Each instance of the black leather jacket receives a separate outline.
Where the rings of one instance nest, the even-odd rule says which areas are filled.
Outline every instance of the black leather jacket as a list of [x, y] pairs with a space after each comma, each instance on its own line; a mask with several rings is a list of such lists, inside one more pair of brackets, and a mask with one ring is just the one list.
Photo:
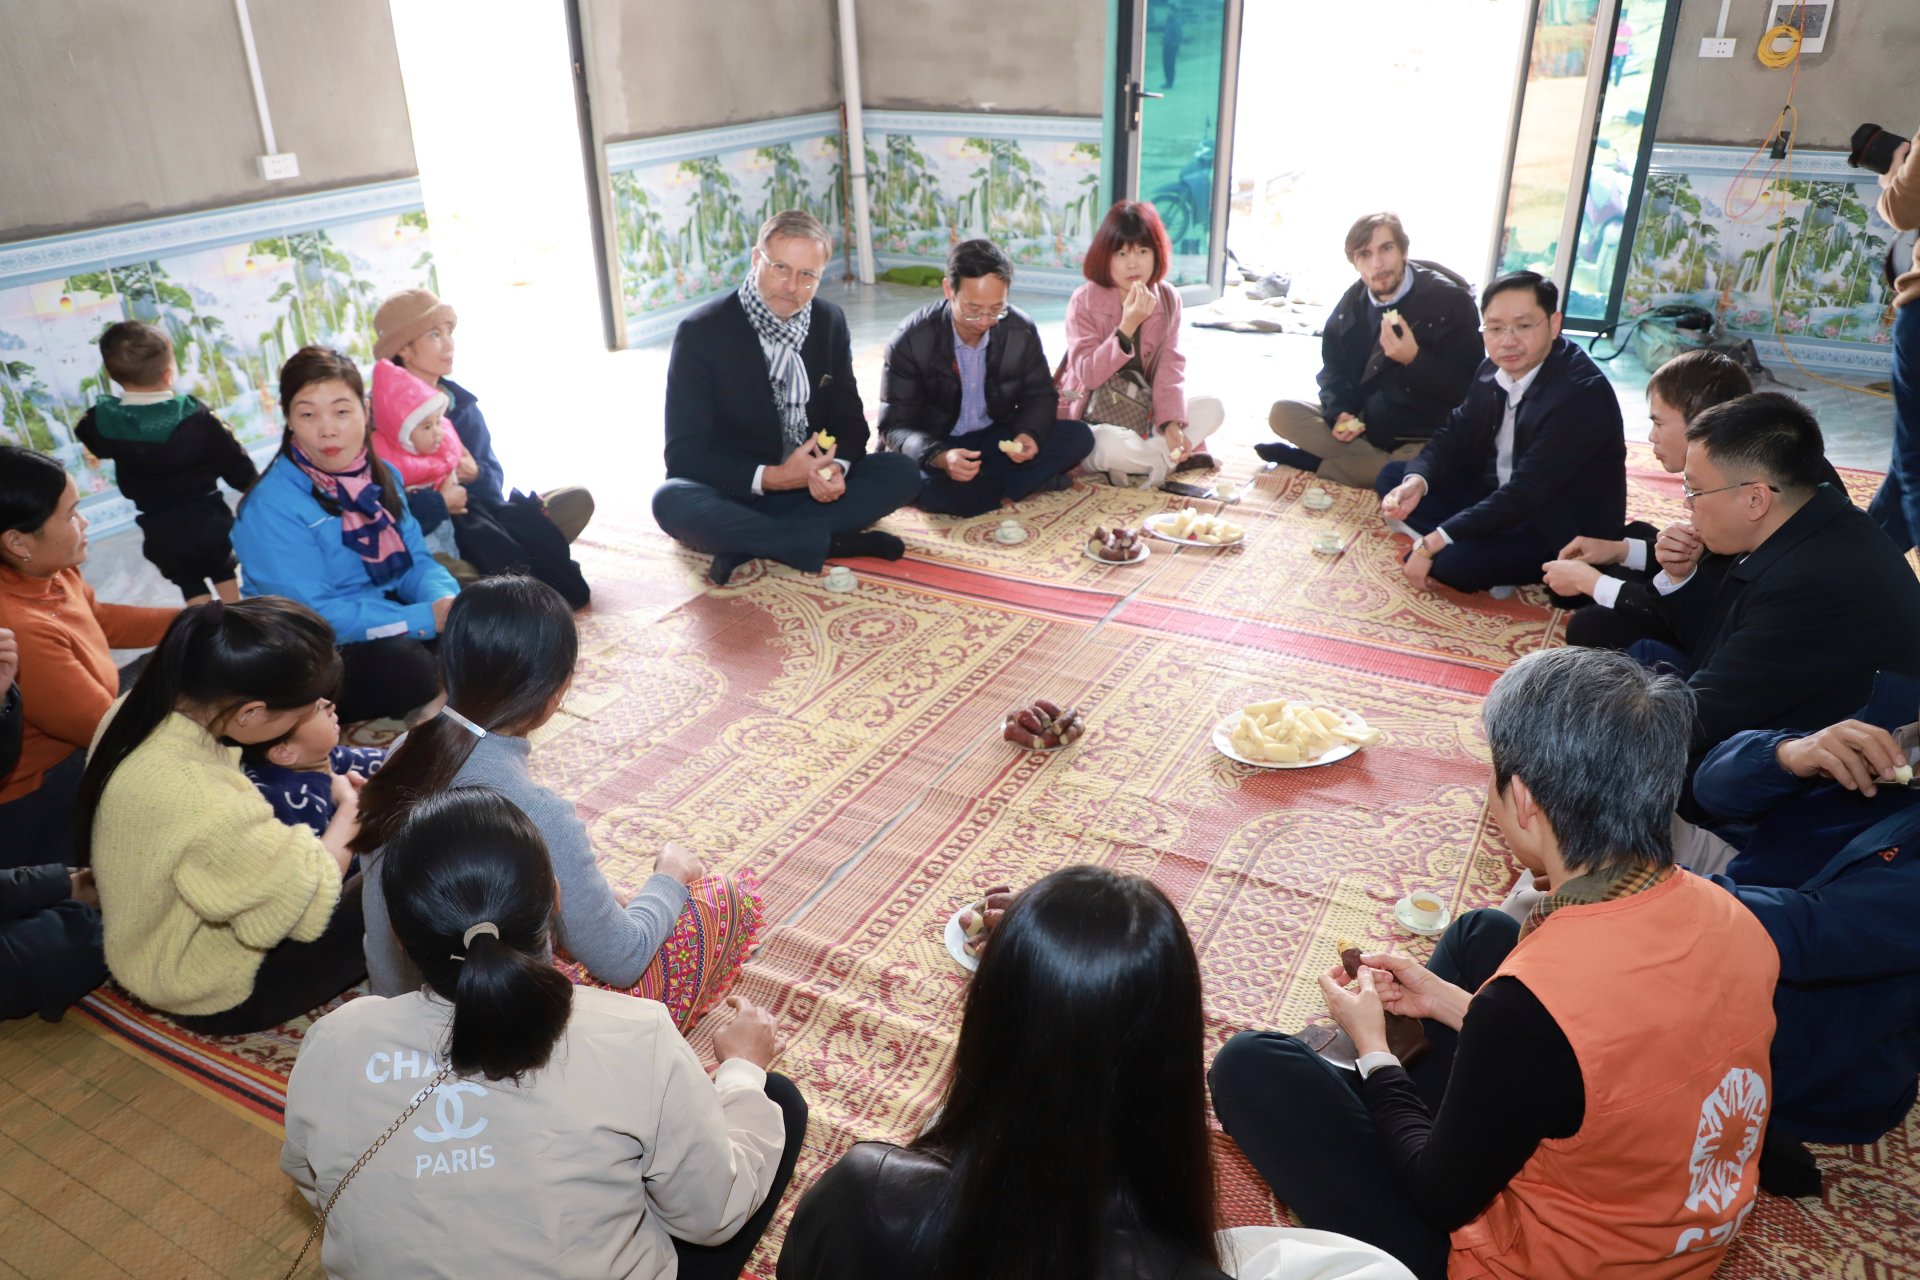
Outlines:
[[[903, 321], [888, 342], [880, 389], [883, 404], [877, 426], [886, 448], [905, 454], [925, 466], [927, 458], [945, 449], [961, 408], [961, 384], [953, 350], [954, 334], [949, 303], [943, 299], [921, 308]], [[1059, 414], [1059, 398], [1036, 326], [1026, 314], [1015, 308], [989, 331], [985, 391], [991, 423], [1026, 433], [1038, 444], [1043, 443]]]

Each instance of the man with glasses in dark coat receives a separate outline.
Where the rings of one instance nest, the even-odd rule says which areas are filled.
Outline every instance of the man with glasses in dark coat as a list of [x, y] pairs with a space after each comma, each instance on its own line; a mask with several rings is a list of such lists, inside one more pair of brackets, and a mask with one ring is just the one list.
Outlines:
[[879, 429], [886, 448], [916, 461], [925, 480], [916, 505], [925, 511], [962, 516], [981, 515], [1039, 492], [1069, 488], [1068, 472], [1092, 451], [1092, 432], [1084, 422], [1058, 419], [1059, 399], [1036, 326], [1029, 317], [1006, 302], [1014, 271], [1005, 253], [989, 241], [978, 238], [956, 244], [949, 256], [942, 300], [923, 307], [903, 321], [889, 341], [882, 375]]

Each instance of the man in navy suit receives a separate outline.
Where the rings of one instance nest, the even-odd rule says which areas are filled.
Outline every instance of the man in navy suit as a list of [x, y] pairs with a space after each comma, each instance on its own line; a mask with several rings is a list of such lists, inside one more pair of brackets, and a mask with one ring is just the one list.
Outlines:
[[775, 214], [759, 230], [749, 275], [738, 290], [701, 306], [681, 322], [671, 350], [666, 397], [666, 481], [652, 497], [658, 525], [678, 542], [713, 555], [709, 578], [723, 586], [736, 568], [753, 558], [773, 559], [815, 573], [831, 558], [868, 556], [897, 560], [905, 551], [900, 538], [868, 527], [916, 498], [922, 481], [912, 460], [893, 454], [868, 454], [869, 430], [852, 368], [848, 328], [842, 309], [815, 296], [834, 246], [823, 224], [802, 210]]
[[1618, 538], [1625, 520], [1625, 431], [1617, 399], [1601, 371], [1583, 351], [1560, 335], [1557, 287], [1535, 272], [1514, 272], [1494, 280], [1481, 296], [1482, 328], [1487, 356], [1466, 396], [1415, 459], [1385, 465], [1375, 482], [1384, 519], [1416, 539], [1403, 567], [1409, 582], [1423, 590], [1435, 581], [1466, 592], [1542, 580], [1542, 566], [1576, 536]]

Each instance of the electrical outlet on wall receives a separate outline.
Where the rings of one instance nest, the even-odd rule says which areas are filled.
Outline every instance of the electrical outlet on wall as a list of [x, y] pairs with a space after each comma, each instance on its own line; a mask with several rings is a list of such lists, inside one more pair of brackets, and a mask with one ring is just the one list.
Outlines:
[[1736, 39], [1728, 37], [1706, 37], [1702, 39], [1699, 56], [1704, 59], [1731, 59], [1735, 53]]
[[265, 180], [276, 180], [298, 177], [299, 171], [296, 154], [290, 152], [258, 156], [257, 161], [261, 177]]

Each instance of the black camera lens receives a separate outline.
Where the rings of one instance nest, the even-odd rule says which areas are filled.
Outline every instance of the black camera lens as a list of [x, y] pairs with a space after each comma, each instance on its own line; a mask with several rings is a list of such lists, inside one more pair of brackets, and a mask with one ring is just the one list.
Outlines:
[[1860, 125], [1853, 133], [1851, 139], [1852, 149], [1848, 157], [1848, 163], [1851, 167], [1867, 169], [1882, 174], [1889, 173], [1895, 152], [1906, 139], [1887, 131], [1877, 124], [1868, 123]]

